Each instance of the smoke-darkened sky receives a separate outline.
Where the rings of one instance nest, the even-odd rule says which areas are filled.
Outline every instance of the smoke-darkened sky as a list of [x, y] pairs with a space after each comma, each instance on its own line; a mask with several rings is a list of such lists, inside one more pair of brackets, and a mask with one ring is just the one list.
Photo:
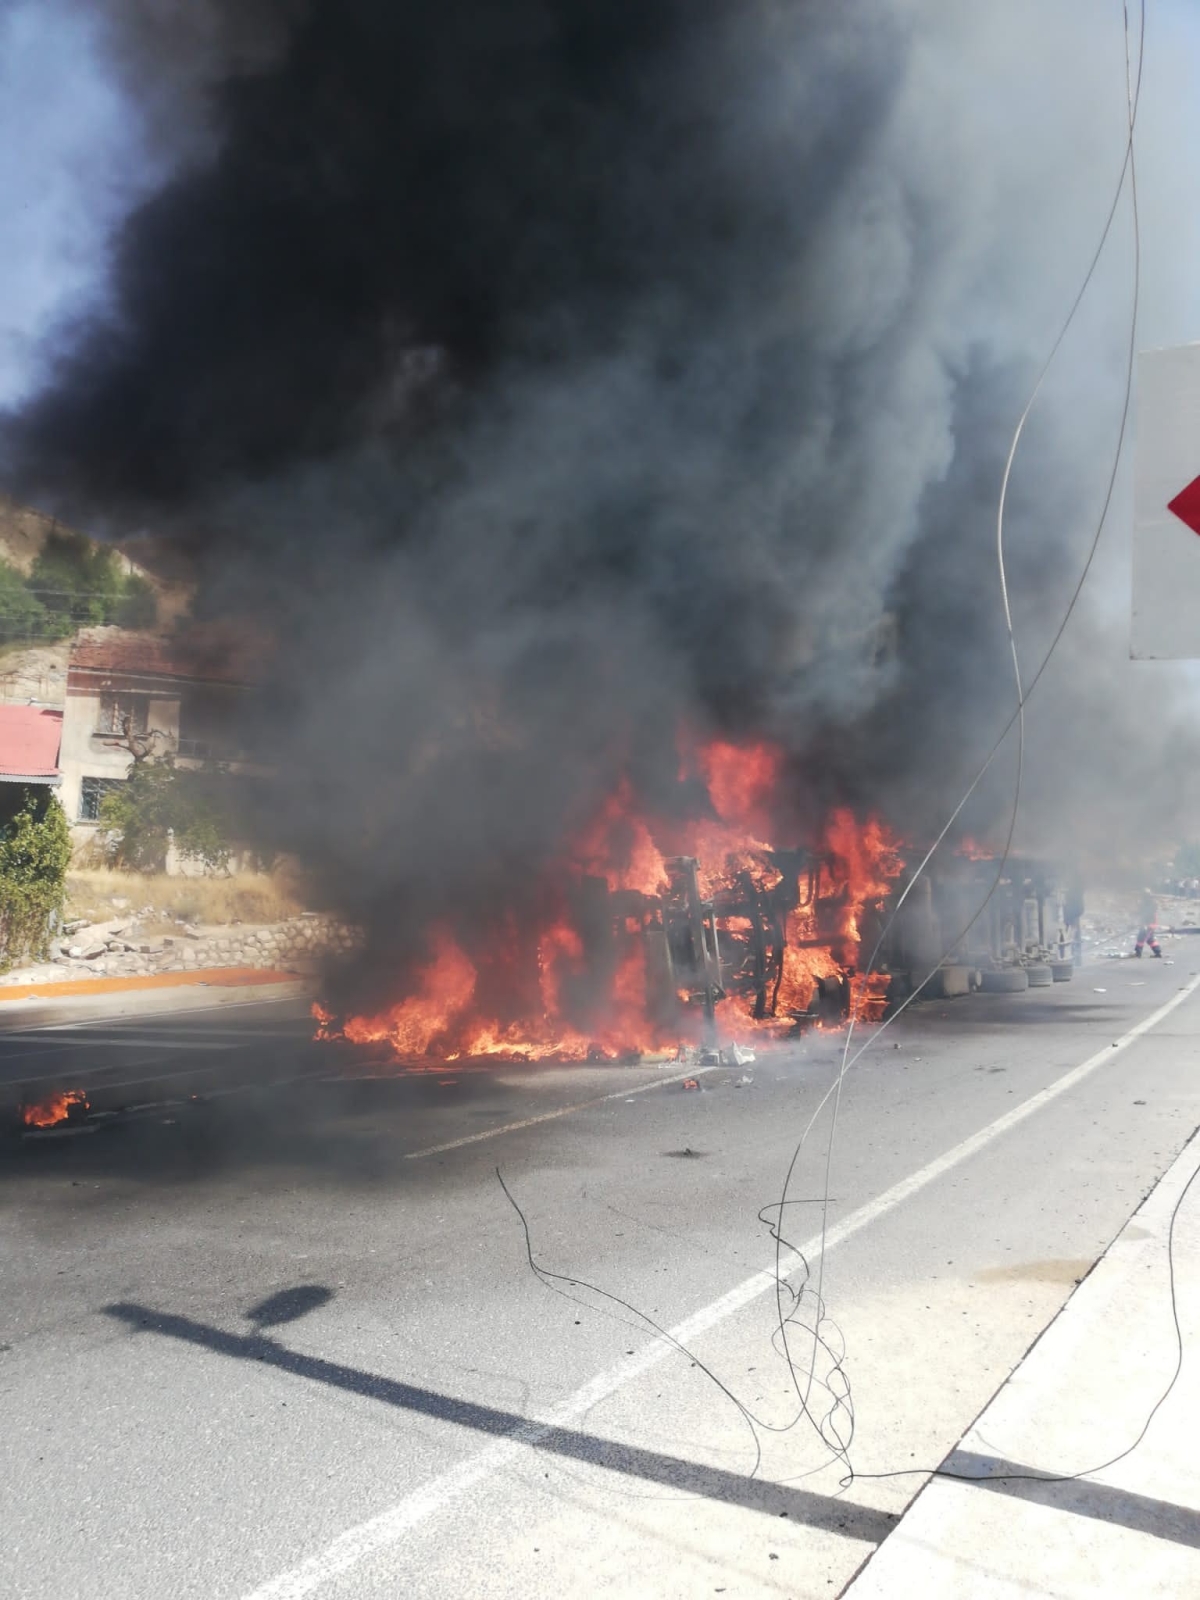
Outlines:
[[[650, 792], [667, 782], [679, 723], [780, 739], [791, 752], [796, 814], [847, 796], [931, 833], [1013, 703], [993, 557], [995, 503], [1009, 434], [1093, 250], [1120, 166], [1126, 119], [1121, 8], [1067, 0], [977, 9], [939, 0], [654, 0], [629, 8], [593, 0], [449, 0], [434, 9], [393, 0], [297, 0], [178, 8], [152, 0], [16, 7], [3, 26], [41, 73], [56, 39], [86, 93], [52, 140], [49, 118], [3, 181], [33, 207], [19, 224], [47, 267], [24, 289], [0, 457], [9, 486], [96, 529], [158, 532], [186, 541], [202, 562], [208, 607], [250, 609], [283, 637], [287, 672], [263, 739], [288, 780], [287, 841], [320, 858], [351, 901], [421, 907], [450, 892], [501, 899], [623, 767]], [[1135, 682], [1110, 624], [1129, 509], [1119, 497], [1111, 540], [1031, 726], [1030, 843], [1083, 832], [1146, 824], [1169, 833], [1195, 728], [1178, 678]], [[1130, 304], [1130, 227], [1127, 210], [1017, 465], [1010, 534], [1019, 643], [1035, 663], [1068, 599], [1092, 533], [1116, 436]], [[1178, 205], [1195, 169], [1194, 22], [1186, 6], [1152, 7], [1140, 141], [1145, 277], [1143, 343], [1197, 334], [1200, 243], [1193, 209]], [[1149, 813], [1128, 810], [1123, 767], [1175, 762]]]

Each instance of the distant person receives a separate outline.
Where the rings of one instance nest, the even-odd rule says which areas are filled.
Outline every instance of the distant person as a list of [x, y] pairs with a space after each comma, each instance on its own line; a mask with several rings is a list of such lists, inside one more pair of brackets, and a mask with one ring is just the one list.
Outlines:
[[1134, 953], [1137, 958], [1142, 957], [1144, 947], [1148, 945], [1154, 956], [1161, 959], [1162, 953], [1157, 937], [1156, 925], [1154, 921], [1150, 921], [1138, 931]]

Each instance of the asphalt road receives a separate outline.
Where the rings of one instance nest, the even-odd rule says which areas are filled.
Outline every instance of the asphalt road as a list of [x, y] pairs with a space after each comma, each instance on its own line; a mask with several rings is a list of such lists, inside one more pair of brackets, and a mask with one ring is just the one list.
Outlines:
[[[915, 1008], [862, 1057], [845, 1083], [831, 1168], [821, 1345], [812, 1353], [815, 1264], [782, 1355], [768, 1225], [794, 1145], [833, 1078], [841, 1040], [825, 1034], [683, 1087], [679, 1068], [512, 1068], [373, 1078], [371, 1063], [314, 1043], [296, 1002], [0, 1038], [0, 1104], [38, 1084], [82, 1088], [106, 1116], [92, 1132], [7, 1140], [0, 1155], [0, 1591], [16, 1600], [294, 1600], [299, 1597], [838, 1595], [923, 1480], [865, 1476], [934, 1466], [959, 1438], [1200, 1122], [1200, 994], [1182, 993], [1196, 959], [1181, 938], [1163, 962], [1097, 961], [1064, 987]], [[827, 1122], [822, 1116], [801, 1155], [783, 1231], [804, 1244], [820, 1232]], [[849, 1436], [854, 1482], [817, 1427]], [[527, 1221], [538, 1277], [496, 1167]], [[797, 1412], [811, 1367], [810, 1420]], [[1174, 1000], [1155, 1027], [1128, 1036]]]

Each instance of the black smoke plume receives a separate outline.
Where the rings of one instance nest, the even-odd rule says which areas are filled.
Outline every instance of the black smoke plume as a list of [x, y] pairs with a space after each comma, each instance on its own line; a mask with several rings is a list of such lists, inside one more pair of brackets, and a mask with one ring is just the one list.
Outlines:
[[[173, 7], [105, 4], [114, 70], [178, 154], [178, 175], [130, 216], [115, 242], [107, 311], [55, 336], [43, 390], [2, 428], [9, 487], [100, 528], [156, 531], [189, 548], [211, 613], [246, 612], [278, 636], [282, 654], [254, 736], [279, 776], [270, 810], [276, 840], [314, 864], [330, 898], [367, 922], [380, 975], [417, 950], [435, 911], [499, 920], [621, 772], [662, 812], [678, 804], [678, 729], [781, 740], [790, 755], [785, 811], [799, 836], [836, 799], [880, 809], [914, 838], [932, 835], [1012, 707], [991, 527], [1004, 454], [1033, 369], [1091, 251], [1119, 163], [1124, 105], [1119, 49], [1080, 51], [1071, 109], [1106, 95], [1113, 139], [1054, 178], [1034, 127], [1010, 150], [991, 136], [1003, 85], [969, 81], [988, 51], [956, 64], [972, 28], [934, 4], [789, 0], [442, 0], [328, 0], [201, 7], [183, 36]], [[1107, 410], [1085, 448], [1062, 420], [1119, 399], [1123, 279], [1101, 280], [1111, 338], [1100, 339], [1081, 394], [1061, 394], [1025, 457], [1011, 518], [1012, 579], [1022, 644], [1033, 658], [1051, 635], [1087, 547], [1115, 424]], [[1047, 846], [1108, 778], [1083, 730], [1116, 725], [1115, 696], [1075, 630], [1031, 753], [1027, 843]], [[1012, 763], [1000, 763], [972, 822], [1002, 828]]]

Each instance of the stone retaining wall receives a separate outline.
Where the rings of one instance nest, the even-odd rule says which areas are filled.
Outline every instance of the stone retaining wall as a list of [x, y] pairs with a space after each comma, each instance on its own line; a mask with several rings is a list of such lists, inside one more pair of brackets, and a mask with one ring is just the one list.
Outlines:
[[181, 925], [176, 933], [144, 934], [134, 922], [71, 927], [71, 933], [55, 940], [53, 964], [66, 969], [108, 975], [122, 975], [229, 967], [307, 971], [327, 952], [351, 952], [360, 942], [360, 936], [354, 928], [318, 914], [303, 914], [272, 925], [231, 925], [207, 928]]

